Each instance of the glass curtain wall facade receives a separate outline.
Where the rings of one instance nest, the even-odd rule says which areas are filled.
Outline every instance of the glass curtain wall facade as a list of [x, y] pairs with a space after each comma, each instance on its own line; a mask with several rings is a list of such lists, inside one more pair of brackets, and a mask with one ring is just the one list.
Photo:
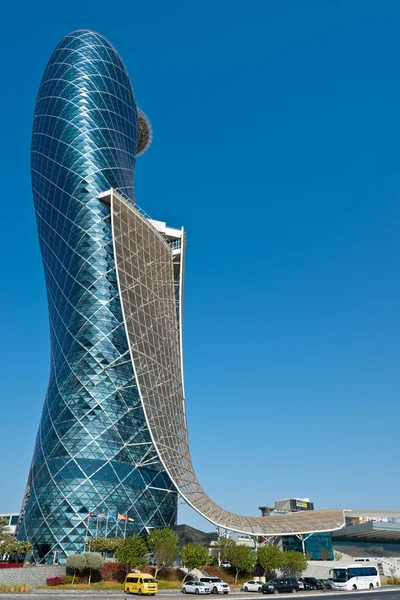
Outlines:
[[[309, 560], [334, 560], [334, 555], [332, 543], [332, 537], [331, 533], [325, 533], [323, 534], [314, 534], [305, 540], [305, 552]], [[294, 550], [299, 552], [303, 552], [302, 544], [299, 538], [295, 536], [284, 536], [282, 539], [282, 550]]]
[[[17, 537], [32, 540], [36, 559], [52, 562], [54, 551], [61, 552], [61, 559], [72, 552], [82, 552], [86, 537], [146, 532], [149, 527], [174, 525], [176, 521], [177, 492], [158, 457], [149, 433], [129, 352], [118, 291], [113, 248], [110, 208], [97, 199], [101, 192], [113, 187], [133, 204], [133, 176], [137, 150], [143, 150], [148, 140], [148, 129], [145, 118], [139, 114], [130, 81], [123, 63], [112, 45], [101, 35], [88, 31], [76, 31], [65, 37], [52, 54], [41, 81], [34, 114], [31, 154], [32, 186], [48, 296], [51, 343], [50, 377], [17, 533]], [[131, 520], [118, 520], [118, 513]]]

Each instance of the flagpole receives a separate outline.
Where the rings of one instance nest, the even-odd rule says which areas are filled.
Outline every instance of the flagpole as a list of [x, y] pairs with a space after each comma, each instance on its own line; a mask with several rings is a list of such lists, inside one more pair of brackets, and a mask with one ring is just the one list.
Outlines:
[[128, 518], [128, 516], [126, 516], [125, 519], [124, 537], [124, 541], [126, 538], [126, 533]]
[[96, 539], [98, 536], [98, 531], [99, 517], [97, 516], [96, 531]]
[[106, 523], [105, 537], [107, 537], [108, 529], [108, 514], [107, 512]]
[[84, 546], [84, 552], [86, 552], [86, 544], [88, 537], [89, 528], [90, 514], [92, 513], [89, 513], [87, 519], [86, 533], [85, 537]]

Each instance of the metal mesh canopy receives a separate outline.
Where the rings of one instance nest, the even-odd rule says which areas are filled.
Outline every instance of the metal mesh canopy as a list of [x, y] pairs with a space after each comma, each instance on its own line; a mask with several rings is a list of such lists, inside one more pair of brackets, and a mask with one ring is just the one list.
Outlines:
[[136, 157], [142, 155], [149, 147], [152, 141], [153, 136], [151, 124], [147, 116], [139, 108], [138, 110], [137, 135]]
[[[344, 515], [342, 510], [318, 511], [306, 511], [271, 517], [245, 517], [227, 511], [215, 504], [204, 492], [195, 474], [191, 460], [185, 414], [185, 403], [183, 385], [180, 336], [181, 324], [177, 323], [173, 254], [166, 240], [149, 221], [135, 208], [114, 191], [100, 195], [103, 201], [110, 200], [116, 269], [125, 325], [136, 379], [150, 433], [163, 465], [183, 498], [204, 517], [217, 526], [236, 531], [256, 535], [282, 535], [336, 530], [344, 526]], [[179, 316], [181, 322], [182, 313], [180, 309]]]

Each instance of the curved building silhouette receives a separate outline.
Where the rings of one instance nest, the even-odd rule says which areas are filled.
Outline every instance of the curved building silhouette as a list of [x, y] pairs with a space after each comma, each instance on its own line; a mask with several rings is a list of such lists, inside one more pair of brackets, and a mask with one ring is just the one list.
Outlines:
[[133, 181], [136, 156], [147, 150], [152, 138], [151, 126], [145, 114], [138, 110], [128, 74], [114, 47], [100, 34], [84, 30], [68, 34], [53, 52], [40, 84], [34, 115], [31, 160], [33, 193], [47, 288], [51, 337], [50, 378], [16, 536], [33, 541], [35, 558], [50, 562], [58, 551], [61, 559], [73, 552], [82, 552], [87, 537], [144, 534], [149, 528], [172, 525], [176, 522], [177, 494], [216, 526], [253, 535], [273, 535], [335, 530], [343, 526], [343, 511], [309, 511], [270, 518], [242, 517], [216, 506], [203, 491], [191, 464], [186, 422], [182, 356], [182, 313], [185, 231], [145, 217], [134, 202]]

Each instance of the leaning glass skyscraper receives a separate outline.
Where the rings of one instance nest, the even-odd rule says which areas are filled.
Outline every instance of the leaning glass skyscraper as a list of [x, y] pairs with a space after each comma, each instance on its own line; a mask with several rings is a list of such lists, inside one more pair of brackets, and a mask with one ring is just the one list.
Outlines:
[[[98, 535], [112, 535], [125, 530], [125, 522], [117, 520], [118, 513], [133, 519], [126, 524], [127, 533], [140, 532], [150, 527], [175, 524], [178, 496], [154, 449], [146, 422], [131, 361], [118, 293], [109, 207], [98, 200], [99, 194], [112, 187], [133, 204], [133, 180], [136, 155], [145, 149], [150, 133], [148, 121], [138, 110], [131, 84], [124, 65], [112, 45], [101, 35], [88, 31], [77, 31], [65, 37], [52, 54], [41, 81], [34, 114], [31, 156], [32, 186], [48, 296], [51, 338], [51, 361], [49, 382], [17, 536], [34, 540], [35, 556], [52, 560], [54, 551], [69, 553], [83, 550], [84, 538], [97, 528]], [[91, 522], [90, 513], [112, 516]]]
[[125, 67], [112, 45], [98, 33], [82, 30], [66, 36], [52, 54], [41, 81], [34, 113], [31, 162], [33, 193], [48, 296], [51, 339], [50, 378], [16, 536], [33, 541], [35, 559], [51, 562], [56, 551], [62, 560], [70, 553], [83, 551], [86, 539], [93, 535], [104, 536], [145, 534], [150, 528], [175, 524], [178, 493], [189, 505], [218, 527], [254, 535], [278, 535], [331, 531], [344, 525], [343, 511], [308, 511], [270, 518], [241, 516], [218, 507], [204, 492], [197, 479], [191, 461], [187, 431], [182, 358], [182, 314], [185, 231], [145, 217], [134, 201], [133, 180], [136, 157], [148, 148], [152, 135], [149, 120], [138, 108]]

